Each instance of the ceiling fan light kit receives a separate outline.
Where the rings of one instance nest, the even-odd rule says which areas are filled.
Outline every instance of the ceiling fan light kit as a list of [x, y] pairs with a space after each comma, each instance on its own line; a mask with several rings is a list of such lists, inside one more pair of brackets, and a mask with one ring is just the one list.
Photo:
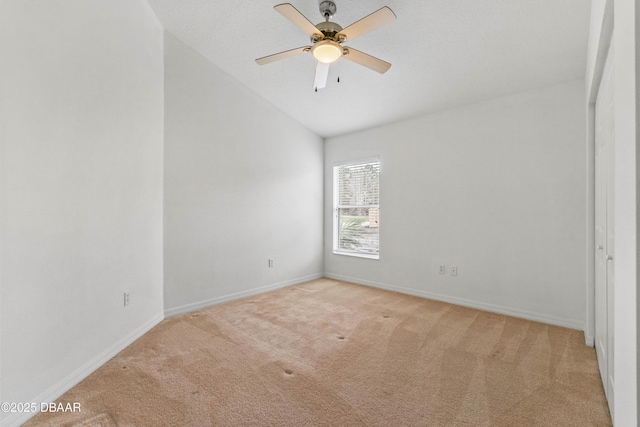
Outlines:
[[309, 51], [317, 61], [316, 73], [314, 81], [314, 89], [317, 90], [326, 86], [329, 66], [342, 57], [379, 73], [385, 73], [391, 67], [390, 63], [351, 48], [346, 48], [343, 44], [395, 20], [396, 16], [391, 9], [386, 6], [365, 17], [343, 29], [340, 25], [330, 21], [337, 10], [335, 3], [331, 1], [322, 1], [319, 6], [320, 12], [325, 21], [314, 25], [292, 5], [287, 3], [277, 5], [273, 8], [280, 13], [310, 37], [312, 45], [289, 50], [272, 55], [256, 59], [258, 65], [264, 65], [272, 62], [301, 54]]
[[311, 48], [311, 53], [318, 61], [326, 64], [330, 64], [338, 60], [343, 53], [343, 48], [337, 43], [332, 40], [325, 39], [314, 44]]

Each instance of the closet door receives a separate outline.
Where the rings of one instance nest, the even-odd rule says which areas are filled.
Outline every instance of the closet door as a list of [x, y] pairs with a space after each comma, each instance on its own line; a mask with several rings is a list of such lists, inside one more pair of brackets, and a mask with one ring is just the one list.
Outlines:
[[595, 115], [595, 265], [595, 344], [599, 366], [605, 392], [611, 408], [613, 400], [613, 303], [614, 281], [613, 254], [615, 240], [613, 206], [614, 198], [613, 165], [615, 141], [614, 128], [614, 102], [613, 45], [609, 51], [596, 102]]

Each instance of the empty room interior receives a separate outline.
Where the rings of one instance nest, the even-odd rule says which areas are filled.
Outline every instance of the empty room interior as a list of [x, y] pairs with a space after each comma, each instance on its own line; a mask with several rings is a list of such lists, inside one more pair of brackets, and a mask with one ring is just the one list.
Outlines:
[[632, 0], [331, 1], [297, 0], [287, 3], [188, 0], [3, 0], [0, 4], [0, 420], [2, 426], [237, 425], [638, 425], [638, 76], [640, 7]]

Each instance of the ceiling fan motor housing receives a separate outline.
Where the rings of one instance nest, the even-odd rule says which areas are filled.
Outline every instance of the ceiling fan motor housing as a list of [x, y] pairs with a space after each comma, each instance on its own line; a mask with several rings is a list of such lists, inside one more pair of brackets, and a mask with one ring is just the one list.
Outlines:
[[[324, 39], [330, 39], [338, 42], [339, 41], [336, 36], [343, 28], [338, 24], [331, 22], [327, 21], [325, 22], [321, 22], [316, 25], [317, 29], [321, 31]], [[311, 37], [311, 41], [315, 43], [320, 40], [314, 39], [314, 37]]]

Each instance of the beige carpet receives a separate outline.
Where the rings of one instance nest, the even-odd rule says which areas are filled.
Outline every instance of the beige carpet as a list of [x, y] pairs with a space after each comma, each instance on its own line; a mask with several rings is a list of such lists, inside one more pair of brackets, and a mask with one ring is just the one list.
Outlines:
[[582, 332], [327, 279], [322, 279], [165, 320], [59, 399], [61, 403], [81, 402], [82, 413], [38, 414], [26, 426], [508, 426], [603, 426], [612, 425], [599, 376], [594, 349], [585, 346]]

